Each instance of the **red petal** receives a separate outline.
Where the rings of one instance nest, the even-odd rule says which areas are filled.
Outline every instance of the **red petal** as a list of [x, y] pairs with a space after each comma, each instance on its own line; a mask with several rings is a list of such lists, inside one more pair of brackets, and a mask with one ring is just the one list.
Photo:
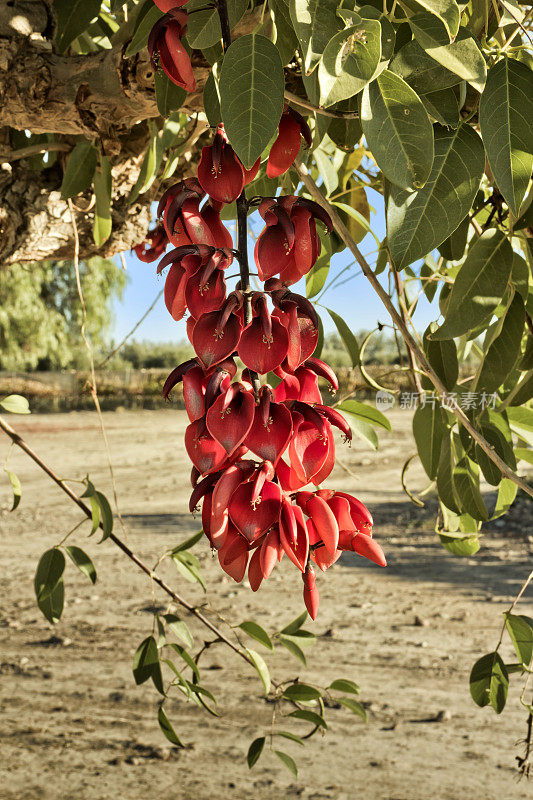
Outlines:
[[207, 412], [206, 423], [210, 433], [224, 448], [230, 457], [245, 439], [254, 421], [255, 403], [253, 392], [245, 390], [241, 383], [238, 389], [233, 388], [239, 384], [233, 384], [229, 391], [235, 394], [228, 404], [227, 393], [220, 395]]
[[312, 481], [317, 487], [329, 476], [333, 469], [335, 464], [335, 445], [333, 436], [330, 431], [327, 437], [327, 455], [320, 469], [313, 477]]
[[316, 529], [327, 551], [332, 555], [336, 554], [339, 538], [339, 528], [333, 512], [325, 501], [316, 495], [308, 500], [306, 508], [307, 512], [312, 519]]
[[223, 203], [231, 203], [240, 195], [244, 186], [244, 171], [233, 150], [230, 145], [224, 145], [220, 159], [218, 170], [213, 161], [213, 151], [212, 146], [203, 147], [200, 163], [198, 167], [197, 176], [202, 188], [214, 199]]
[[256, 243], [255, 250], [255, 259], [260, 279], [264, 281], [273, 276], [278, 274], [290, 264], [292, 259], [292, 251], [287, 240], [286, 234], [280, 225], [272, 225], [266, 227], [260, 235]]
[[352, 549], [358, 554], [372, 561], [378, 565], [384, 567], [386, 566], [386, 561], [384, 553], [380, 545], [370, 536], [364, 533], [358, 533], [352, 540]]
[[223, 466], [227, 458], [226, 450], [211, 436], [207, 430], [204, 420], [200, 419], [190, 424], [187, 428], [185, 434], [185, 445], [190, 459], [202, 475], [206, 475], [219, 469]]
[[275, 178], [284, 173], [290, 168], [300, 149], [301, 141], [301, 126], [288, 114], [283, 114], [279, 124], [279, 130], [277, 138], [271, 148], [267, 165], [267, 178]]
[[183, 393], [186, 410], [191, 423], [203, 417], [205, 413], [205, 396], [204, 375], [201, 367], [193, 367], [183, 376]]
[[245, 440], [245, 445], [255, 454], [263, 460], [267, 460], [276, 465], [279, 459], [285, 450], [290, 440], [292, 432], [292, 417], [285, 405], [271, 402], [268, 423], [264, 424], [259, 406], [256, 406], [254, 420], [250, 430]]
[[286, 357], [288, 346], [288, 337], [286, 329], [276, 318], [272, 318], [272, 333], [270, 337], [265, 335], [260, 317], [255, 317], [242, 333], [240, 339], [238, 352], [241, 359], [246, 366], [253, 371], [264, 374], [277, 368]]
[[293, 541], [289, 521], [286, 517], [280, 518], [279, 531], [280, 541], [283, 548], [288, 557], [302, 572], [305, 570], [309, 554], [309, 539], [308, 530], [301, 509], [295, 505], [291, 507], [292, 514], [296, 523], [296, 541]]
[[158, 37], [158, 47], [161, 66], [168, 77], [173, 83], [189, 92], [195, 91], [196, 87], [196, 82], [193, 70], [189, 56], [180, 39], [180, 35], [181, 29], [179, 25], [171, 24], [166, 29], [164, 37]]
[[224, 273], [216, 268], [207, 282], [208, 283], [202, 284], [201, 269], [188, 279], [185, 292], [186, 303], [191, 314], [197, 319], [204, 313], [208, 313], [220, 309], [226, 298], [226, 284], [224, 278]]
[[255, 550], [251, 558], [248, 569], [248, 577], [251, 589], [254, 593], [259, 589], [264, 577], [261, 565], [261, 546]]
[[241, 326], [235, 315], [231, 314], [223, 329], [218, 328], [220, 312], [214, 311], [201, 316], [195, 325], [192, 334], [192, 342], [194, 349], [205, 367], [209, 368], [223, 361], [235, 351], [239, 341], [241, 330]]
[[258, 173], [261, 161], [261, 157], [260, 156], [250, 169], [243, 168], [244, 170], [244, 178], [245, 186], [252, 182], [254, 180]]
[[313, 477], [317, 474], [323, 465], [328, 455], [328, 451], [327, 442], [319, 438], [317, 428], [312, 423], [304, 422], [299, 426], [298, 432], [293, 437], [289, 447], [291, 465], [300, 480], [303, 481], [303, 485], [310, 482]]
[[219, 479], [215, 486], [213, 491], [211, 521], [210, 526], [212, 542], [217, 549], [221, 547], [225, 539], [228, 527], [228, 507], [231, 496], [235, 490], [242, 482], [248, 478], [253, 470], [253, 466], [252, 462], [242, 462], [241, 464], [228, 467]]
[[232, 526], [228, 531], [225, 543], [218, 552], [219, 563], [224, 571], [237, 582], [242, 581], [246, 572], [248, 561], [248, 547], [246, 542]]
[[233, 242], [231, 234], [221, 220], [220, 215], [220, 211], [213, 206], [213, 201], [206, 202], [201, 211], [202, 217], [210, 229], [214, 244], [218, 248], [227, 248], [231, 250], [233, 247]]
[[187, 279], [187, 274], [185, 268], [172, 265], [165, 280], [164, 295], [166, 307], [173, 318], [177, 321], [183, 318], [186, 310], [185, 291]]
[[254, 487], [255, 481], [251, 480], [238, 486], [232, 495], [229, 505], [229, 515], [234, 525], [249, 542], [255, 541], [279, 521], [282, 495], [280, 487], [270, 481], [265, 481], [258, 498], [253, 503]]
[[275, 528], [266, 535], [260, 549], [259, 547], [261, 569], [264, 577], [268, 578], [272, 572], [283, 551], [280, 539], [279, 533]]

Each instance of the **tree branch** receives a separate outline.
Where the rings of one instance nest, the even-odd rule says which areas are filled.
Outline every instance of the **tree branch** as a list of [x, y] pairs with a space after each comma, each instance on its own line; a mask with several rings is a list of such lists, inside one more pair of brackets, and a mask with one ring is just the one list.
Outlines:
[[[424, 353], [410, 332], [402, 318], [394, 306], [388, 294], [383, 288], [364, 257], [335, 209], [324, 196], [310, 175], [305, 165], [297, 158], [295, 162], [295, 167], [306, 188], [315, 200], [327, 211], [331, 218], [335, 229], [343, 241], [353, 254], [359, 264], [364, 275], [369, 281], [385, 306], [395, 324], [401, 332], [406, 344], [416, 358], [420, 367], [430, 380], [441, 397], [447, 394], [446, 388], [429, 363]], [[521, 478], [504, 462], [485, 438], [478, 432], [454, 398], [447, 396], [447, 406], [491, 460], [499, 469], [504, 477], [509, 479], [533, 498], [533, 488]]]
[[[238, 655], [253, 666], [253, 662], [244, 650], [238, 647], [199, 610], [171, 588], [161, 577], [154, 572], [131, 550], [127, 544], [114, 534], [112, 533], [107, 537], [155, 583], [176, 603], [184, 608], [195, 617]], [[60, 487], [88, 518], [92, 520], [92, 512], [85, 504], [70, 488], [33, 450], [22, 438], [4, 419], [0, 416], [0, 427], [13, 443], [21, 449]], [[103, 525], [101, 521], [98, 526], [103, 530]]]

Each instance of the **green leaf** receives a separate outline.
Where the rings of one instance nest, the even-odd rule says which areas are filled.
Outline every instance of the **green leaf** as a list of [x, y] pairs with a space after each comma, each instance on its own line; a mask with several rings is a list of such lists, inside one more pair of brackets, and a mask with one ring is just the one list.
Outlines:
[[158, 722], [161, 729], [166, 738], [173, 744], [179, 747], [185, 747], [175, 732], [175, 731], [162, 706], [158, 709]]
[[372, 425], [380, 427], [391, 432], [391, 424], [387, 417], [376, 408], [368, 404], [352, 399], [348, 399], [335, 407], [344, 414], [350, 415], [350, 419], [356, 417]]
[[[216, 45], [222, 37], [219, 14], [216, 8], [197, 11], [196, 9], [206, 6], [205, 0], [189, 0], [186, 7], [189, 14], [187, 26], [187, 39], [191, 47], [202, 50]], [[226, 0], [229, 19], [230, 29], [234, 28], [247, 10], [249, 0]]]
[[[459, 368], [456, 345], [453, 339], [437, 341], [427, 338], [431, 333], [437, 329], [436, 323], [431, 323], [426, 330], [424, 334], [423, 342], [426, 355], [430, 364], [444, 384], [447, 391], [451, 392], [455, 386], [458, 378]], [[432, 388], [432, 383], [430, 387], [428, 382], [428, 388]]]
[[15, 394], [7, 396], [0, 400], [0, 405], [6, 412], [17, 414], [30, 414], [29, 403], [25, 397]]
[[466, 259], [455, 279], [449, 300], [444, 324], [430, 335], [433, 340], [454, 338], [470, 332], [474, 328], [487, 320], [500, 303], [508, 283], [513, 263], [512, 248], [503, 232], [498, 229], [488, 229], [478, 238], [470, 249]]
[[390, 70], [401, 77], [420, 95], [450, 88], [460, 83], [461, 79], [456, 74], [442, 66], [429, 56], [416, 41], [412, 40], [403, 46], [394, 57], [390, 64]]
[[455, 450], [452, 443], [451, 431], [447, 428], [442, 435], [439, 462], [437, 472], [436, 483], [439, 499], [443, 502], [445, 506], [455, 514], [459, 515], [460, 511], [457, 504], [457, 500], [453, 482], [453, 470], [455, 466], [456, 460]]
[[306, 658], [304, 653], [297, 643], [291, 638], [285, 636], [281, 633], [280, 638], [281, 644], [296, 658], [301, 662], [305, 668], [307, 664]]
[[352, 694], [359, 694], [360, 688], [356, 683], [350, 680], [346, 679], [335, 679], [328, 687], [329, 690], [339, 691]]
[[455, 0], [408, 0], [407, 6], [412, 8], [416, 11], [423, 9], [428, 12], [442, 22], [446, 29], [450, 38], [456, 37], [459, 31], [460, 15], [460, 10]]
[[272, 734], [275, 736], [279, 736], [292, 741], [296, 742], [302, 746], [305, 744], [302, 738], [291, 732], [285, 731], [279, 731]]
[[486, 521], [489, 517], [486, 506], [482, 497], [479, 486], [479, 473], [477, 467], [472, 460], [465, 456], [458, 463], [454, 469], [453, 478], [454, 485], [461, 511], [468, 513], [476, 520]]
[[172, 553], [173, 555], [179, 552], [185, 551], [190, 549], [203, 538], [204, 534], [203, 529], [173, 548]]
[[442, 125], [450, 127], [457, 128], [460, 121], [459, 109], [457, 96], [453, 88], [449, 88], [418, 94], [429, 116]]
[[478, 537], [474, 535], [462, 536], [454, 536], [443, 534], [439, 534], [440, 541], [445, 549], [454, 555], [464, 557], [471, 556], [478, 552], [480, 546]]
[[85, 140], [77, 143], [71, 152], [68, 159], [61, 186], [61, 197], [65, 200], [71, 197], [75, 196], [89, 188], [92, 182], [96, 167], [98, 158], [98, 152], [92, 141]]
[[358, 22], [333, 36], [327, 45], [319, 65], [318, 74], [320, 89], [320, 104], [327, 107], [352, 97], [362, 90], [375, 74], [381, 60], [381, 26], [377, 20], [361, 19], [359, 16]]
[[299, 719], [310, 722], [314, 725], [327, 729], [327, 724], [324, 718], [317, 713], [309, 710], [299, 709], [288, 714], [289, 717], [293, 717]]
[[289, 770], [296, 778], [298, 774], [298, 770], [295, 762], [293, 758], [287, 754], [278, 750], [273, 751], [280, 760]]
[[352, 24], [347, 17], [347, 13], [352, 17], [358, 15], [364, 19], [376, 19], [380, 22], [381, 28], [381, 61], [389, 61], [392, 57], [394, 53], [395, 41], [395, 30], [393, 25], [383, 13], [375, 7], [371, 5], [364, 5], [357, 9], [357, 12], [346, 12], [344, 8], [338, 10], [339, 15], [345, 19], [348, 26]]
[[194, 643], [193, 637], [186, 623], [177, 616], [173, 614], [165, 614], [163, 617], [166, 623], [171, 630], [183, 643], [186, 647], [193, 647]]
[[533, 655], [533, 621], [528, 617], [521, 615], [515, 615], [509, 612], [504, 612], [505, 622], [507, 630], [520, 663], [527, 667], [530, 666]]
[[99, 15], [102, 0], [54, 0], [53, 8], [57, 16], [56, 45], [59, 52], [64, 52], [69, 45], [83, 32], [87, 29], [91, 21]]
[[246, 168], [250, 168], [261, 154], [276, 131], [283, 111], [284, 95], [284, 75], [280, 57], [276, 46], [265, 37], [257, 34], [250, 34], [241, 37], [232, 43], [225, 55], [221, 71], [219, 84], [222, 119], [230, 142]]
[[176, 85], [168, 78], [164, 72], [158, 70], [155, 74], [154, 82], [155, 86], [157, 108], [162, 117], [167, 117], [174, 111], [180, 109], [187, 94], [186, 90]]
[[482, 92], [485, 85], [487, 73], [484, 57], [473, 37], [465, 28], [461, 28], [456, 38], [451, 43], [447, 42], [436, 41], [429, 36], [422, 36], [419, 30], [416, 37], [428, 55], [446, 69], [472, 85], [478, 92]]
[[150, 142], [143, 159], [137, 180], [130, 193], [129, 198], [129, 203], [132, 204], [136, 200], [138, 196], [149, 190], [155, 180], [162, 158], [163, 154], [157, 128], [154, 126], [152, 130]]
[[100, 506], [95, 494], [90, 496], [91, 511], [92, 527], [89, 536], [91, 536], [95, 533], [99, 526], [100, 522]]
[[517, 495], [518, 487], [513, 481], [503, 478], [500, 483], [495, 508], [492, 517], [492, 519], [498, 518], [507, 512], [513, 503]]
[[65, 566], [65, 556], [58, 548], [52, 548], [44, 553], [39, 561], [34, 580], [34, 586], [38, 607], [49, 622], [53, 624], [59, 622], [64, 604], [64, 585], [62, 577]]
[[320, 263], [318, 261], [305, 276], [306, 286], [306, 294], [307, 298], [312, 298], [319, 294], [323, 288], [328, 276], [330, 267], [329, 261], [324, 261]]
[[191, 583], [199, 583], [202, 587], [205, 592], [206, 590], [206, 585], [202, 576], [196, 563], [192, 562], [187, 556], [191, 556], [186, 552], [179, 552], [172, 555], [172, 559], [176, 567], [182, 576]]
[[149, 35], [156, 22], [163, 16], [163, 12], [155, 6], [151, 5], [142, 17], [139, 15], [134, 31], [133, 36], [125, 52], [125, 57], [128, 58], [138, 53], [146, 47]]
[[204, 109], [210, 126], [214, 128], [222, 121], [220, 106], [220, 101], [218, 85], [213, 70], [211, 70], [204, 86], [203, 95], [203, 99]]
[[265, 691], [265, 695], [267, 695], [270, 689], [271, 681], [269, 670], [267, 665], [262, 656], [254, 650], [250, 648], [245, 648], [252, 661], [253, 664], [263, 684]]
[[490, 393], [495, 392], [504, 382], [513, 369], [520, 355], [520, 348], [525, 322], [525, 309], [521, 296], [516, 293], [505, 315], [500, 321], [498, 334], [492, 341], [486, 352], [475, 382], [475, 388]]
[[378, 165], [388, 179], [393, 183], [407, 190], [412, 190], [422, 187], [426, 182], [430, 174], [434, 158], [433, 137], [433, 128], [423, 104], [413, 89], [399, 76], [388, 70], [384, 71], [364, 89], [361, 106], [361, 122], [368, 146]]
[[358, 417], [348, 415], [347, 421], [349, 422], [353, 434], [363, 441], [370, 445], [374, 450], [378, 450], [379, 444], [379, 440], [375, 429], [369, 424]]
[[[95, 494], [95, 498], [100, 510], [100, 518], [102, 522], [103, 530], [103, 535], [101, 541], [103, 541], [109, 537], [113, 530], [113, 514], [109, 502], [104, 494], [96, 490]], [[94, 515], [93, 517], [93, 526], [94, 524]]]
[[533, 141], [531, 123], [533, 116], [533, 71], [519, 61], [505, 57], [491, 68], [488, 74], [486, 86], [480, 101], [479, 114], [482, 135], [491, 169], [498, 187], [514, 216], [517, 218], [527, 190], [533, 167]]
[[446, 429], [442, 420], [440, 404], [436, 401], [420, 405], [416, 410], [413, 416], [413, 432], [420, 460], [428, 476], [432, 481], [436, 477], [440, 459], [441, 445]]
[[503, 661], [497, 652], [492, 652], [484, 656], [475, 663], [470, 674], [470, 692], [474, 701], [478, 706], [483, 707], [490, 704], [497, 714], [501, 713], [506, 703], [509, 682], [507, 670]]
[[298, 40], [293, 28], [290, 16], [288, 4], [283, 0], [269, 0], [269, 9], [271, 18], [273, 25], [273, 40], [277, 47], [280, 53], [280, 57], [284, 66], [288, 64], [292, 59], [298, 47]]
[[336, 13], [338, 4], [337, 0], [290, 0], [290, 15], [296, 34], [301, 45], [304, 62], [304, 71], [308, 76], [318, 64], [330, 39], [341, 29], [342, 24]]
[[247, 763], [250, 770], [258, 760], [261, 755], [264, 748], [266, 737], [260, 737], [251, 742], [247, 755]]
[[294, 635], [302, 626], [308, 618], [308, 612], [304, 611], [296, 618], [281, 630], [281, 633], [289, 635]]
[[144, 683], [151, 678], [155, 686], [160, 693], [164, 695], [163, 682], [157, 644], [153, 636], [149, 636], [139, 646], [134, 655], [132, 668], [135, 681], [137, 685]]
[[65, 558], [63, 552], [59, 549], [55, 547], [45, 552], [41, 557], [38, 564], [34, 580], [34, 587], [36, 596], [38, 600], [51, 593], [62, 578], [65, 567]]
[[318, 700], [321, 696], [321, 692], [316, 688], [307, 684], [301, 683], [293, 683], [286, 688], [283, 693], [283, 697], [294, 702], [309, 702], [314, 700]]
[[179, 645], [175, 643], [171, 643], [170, 645], [172, 649], [174, 649], [191, 669], [197, 681], [200, 681], [200, 671], [196, 663], [186, 649]]
[[484, 153], [481, 139], [470, 126], [464, 125], [453, 131], [449, 131], [436, 124], [435, 129], [435, 154], [432, 171], [425, 185], [415, 193], [410, 194], [394, 185], [391, 186], [387, 215], [388, 242], [392, 260], [397, 269], [401, 269], [424, 256], [444, 241], [458, 226], [469, 211], [478, 188], [484, 169]]
[[361, 703], [351, 698], [339, 698], [338, 701], [341, 705], [349, 709], [353, 712], [358, 715], [366, 722], [367, 718], [366, 711]]
[[[356, 338], [351, 329], [342, 317], [335, 312], [328, 308], [328, 311], [336, 327], [338, 333], [350, 357], [352, 365], [354, 368], [358, 366], [360, 362], [360, 358], [359, 345]], [[387, 424], [389, 424], [389, 431], [390, 429], [390, 425], [386, 419]]]
[[20, 480], [16, 474], [4, 467], [4, 471], [5, 471], [10, 482], [13, 493], [13, 503], [10, 511], [14, 511], [20, 503], [22, 494], [22, 488]]
[[237, 626], [251, 637], [262, 644], [266, 648], [272, 651], [274, 649], [272, 641], [269, 635], [263, 628], [253, 621], [245, 621]]
[[456, 261], [460, 260], [464, 255], [467, 243], [470, 224], [470, 220], [468, 215], [460, 224], [456, 230], [440, 245], [438, 249], [440, 254], [447, 260]]
[[516, 456], [516, 461], [523, 460], [532, 465], [533, 465], [533, 450], [526, 448], [516, 448], [514, 452]]
[[107, 157], [103, 156], [100, 159], [100, 166], [96, 168], [93, 178], [93, 183], [96, 203], [95, 204], [93, 235], [95, 243], [98, 247], [108, 239], [111, 233], [112, 228], [111, 205], [112, 180], [110, 163]]
[[88, 577], [92, 584], [95, 584], [97, 579], [97, 573], [94, 565], [89, 555], [80, 548], [76, 546], [65, 546], [65, 550], [72, 561], [84, 575]]

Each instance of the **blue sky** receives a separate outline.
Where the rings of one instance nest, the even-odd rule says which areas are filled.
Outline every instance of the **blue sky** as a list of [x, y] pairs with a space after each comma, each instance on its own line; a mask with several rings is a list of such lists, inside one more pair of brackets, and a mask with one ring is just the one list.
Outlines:
[[[378, 320], [382, 323], [388, 323], [390, 319], [380, 300], [356, 264], [341, 278], [349, 281], [335, 286], [326, 292], [321, 302], [342, 316], [354, 332], [374, 328]], [[114, 312], [115, 320], [112, 335], [115, 341], [122, 339], [143, 315], [163, 286], [164, 278], [156, 276], [156, 264], [144, 264], [133, 254], [127, 253], [125, 257], [129, 279], [122, 301], [115, 303]], [[168, 314], [162, 296], [156, 306], [135, 333], [134, 339], [158, 342], [178, 341], [186, 339], [185, 321], [175, 322]], [[382, 196], [370, 189], [367, 198], [375, 210], [371, 218], [372, 229], [380, 241], [385, 235], [385, 222]], [[435, 301], [431, 306], [422, 295], [413, 318], [418, 330], [423, 331], [429, 322], [437, 318], [439, 313]], [[327, 283], [353, 260], [348, 250], [333, 257]], [[370, 262], [374, 263], [376, 256], [376, 244], [371, 234], [367, 235], [359, 246]], [[319, 309], [326, 333], [335, 330], [334, 326], [326, 311]], [[304, 281], [294, 287], [295, 291], [305, 295]], [[253, 242], [250, 240], [250, 259], [253, 264]]]

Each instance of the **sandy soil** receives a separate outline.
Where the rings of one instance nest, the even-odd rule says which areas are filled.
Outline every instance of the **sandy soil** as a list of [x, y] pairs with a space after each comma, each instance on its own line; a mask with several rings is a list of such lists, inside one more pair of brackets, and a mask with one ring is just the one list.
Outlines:
[[[468, 676], [473, 660], [496, 645], [503, 612], [531, 567], [531, 506], [525, 501], [486, 533], [481, 551], [471, 560], [447, 555], [432, 533], [432, 513], [407, 503], [400, 487], [400, 465], [411, 450], [409, 412], [392, 412], [393, 435], [383, 434], [378, 454], [359, 444], [340, 455], [355, 477], [338, 466], [329, 483], [357, 494], [371, 507], [390, 566], [383, 570], [346, 556], [320, 581], [321, 609], [313, 628], [319, 637], [305, 671], [280, 647], [267, 659], [276, 678], [301, 677], [325, 686], [337, 676], [357, 680], [370, 717], [367, 725], [344, 709], [329, 709], [329, 734], [313, 738], [304, 750], [289, 741], [282, 747], [299, 759], [300, 776], [297, 781], [268, 752], [250, 773], [244, 759], [249, 742], [269, 726], [271, 707], [263, 700], [257, 675], [222, 647], [206, 653], [204, 684], [216, 693], [223, 716], [218, 721], [176, 698], [168, 703], [168, 712], [188, 749], [177, 752], [161, 735], [156, 720], [158, 694], [150, 685], [134, 686], [130, 663], [137, 644], [152, 631], [150, 584], [110, 541], [98, 546], [82, 529], [72, 539], [92, 555], [100, 577], [94, 587], [69, 563], [66, 578], [67, 603], [61, 623], [52, 630], [34, 604], [32, 578], [42, 551], [57, 543], [80, 518], [74, 507], [22, 453], [13, 452], [9, 461], [23, 482], [23, 501], [17, 513], [8, 515], [9, 494], [1, 488], [0, 537], [2, 557], [0, 609], [0, 797], [4, 800], [109, 800], [114, 797], [189, 800], [302, 798], [312, 800], [367, 798], [371, 800], [503, 800], [528, 796], [532, 786], [515, 781], [516, 740], [525, 734], [525, 716], [519, 705], [516, 676], [503, 715], [476, 708], [469, 697]], [[129, 544], [152, 565], [159, 554], [199, 528], [186, 511], [189, 468], [181, 445], [185, 414], [167, 410], [105, 414]], [[79, 478], [88, 472], [96, 485], [110, 491], [96, 416], [88, 412], [11, 419], [33, 447], [65, 478]], [[285, 563], [256, 596], [225, 578], [205, 545], [196, 546], [209, 587], [208, 602], [235, 623], [254, 617], [272, 632], [279, 629], [301, 611], [301, 581], [293, 567]], [[160, 569], [180, 592], [202, 603], [201, 591], [181, 579], [170, 562]], [[412, 479], [421, 489], [425, 481], [415, 468]], [[531, 594], [522, 605], [523, 613], [531, 613]], [[204, 632], [191, 621], [198, 642]], [[157, 593], [157, 605], [167, 602]]]

